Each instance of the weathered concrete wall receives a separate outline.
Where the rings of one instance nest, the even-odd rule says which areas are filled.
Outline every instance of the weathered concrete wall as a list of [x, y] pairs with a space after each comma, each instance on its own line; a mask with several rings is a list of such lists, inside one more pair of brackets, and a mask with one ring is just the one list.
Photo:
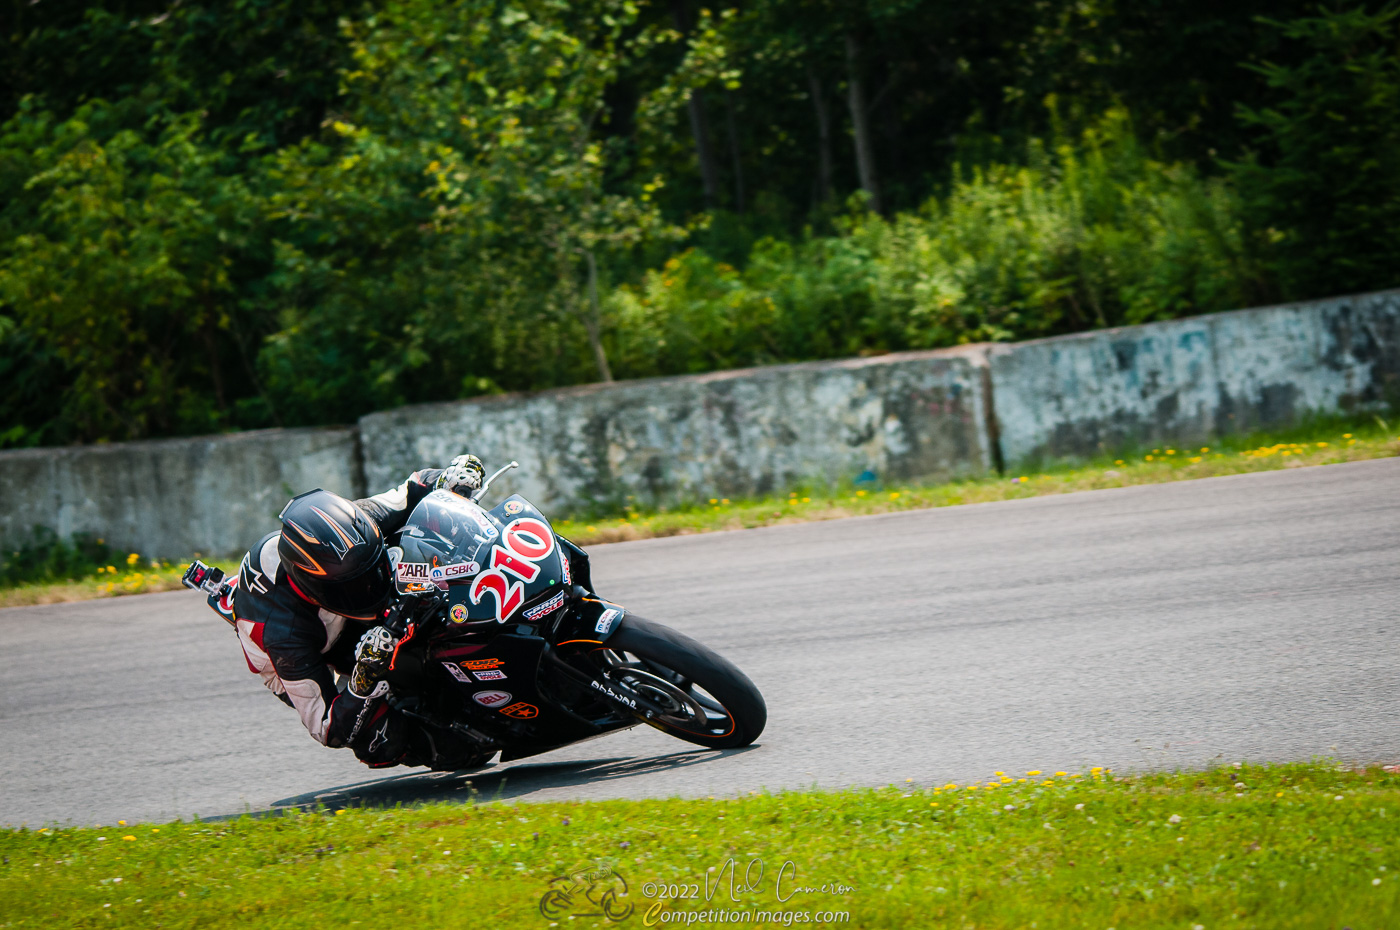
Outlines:
[[390, 487], [418, 466], [443, 464], [464, 449], [477, 453], [493, 468], [513, 458], [524, 466], [501, 480], [499, 490], [522, 492], [550, 512], [758, 494], [804, 482], [833, 483], [870, 471], [886, 482], [983, 473], [998, 463], [1091, 455], [1130, 445], [1187, 442], [1292, 422], [1307, 414], [1377, 408], [1400, 401], [1400, 291], [1251, 310], [1031, 342], [715, 373], [405, 408], [364, 417], [356, 429], [277, 430], [190, 439], [0, 453], [0, 546], [20, 543], [34, 525], [101, 536], [120, 548], [175, 558], [198, 552], [221, 555], [242, 549], [275, 525], [275, 516], [289, 496], [318, 485], [353, 496]]
[[244, 549], [277, 525], [276, 516], [291, 495], [317, 486], [358, 497], [363, 491], [355, 430], [341, 429], [271, 430], [198, 438], [2, 452], [0, 463], [0, 541], [12, 546], [27, 538], [35, 524], [47, 527], [66, 537], [82, 531], [101, 538], [120, 550], [176, 559], [197, 552], [222, 556]]
[[988, 443], [982, 359], [978, 351], [947, 350], [590, 386], [535, 394], [412, 407], [366, 416], [360, 422], [367, 482], [371, 491], [386, 489], [417, 467], [443, 464], [462, 451], [472, 450], [492, 468], [515, 458], [523, 467], [502, 478], [498, 488], [521, 493], [548, 511], [569, 511], [633, 500], [648, 505], [713, 497], [740, 497], [785, 488], [800, 481], [835, 482], [871, 470], [884, 479], [909, 479], [981, 473], [991, 468], [992, 451]]
[[988, 350], [1002, 454], [1007, 462], [1090, 455], [1127, 446], [1204, 440], [1214, 436], [1285, 425], [1308, 414], [1379, 408], [1400, 398], [1400, 292], [1389, 292], [1248, 310], [994, 347]]

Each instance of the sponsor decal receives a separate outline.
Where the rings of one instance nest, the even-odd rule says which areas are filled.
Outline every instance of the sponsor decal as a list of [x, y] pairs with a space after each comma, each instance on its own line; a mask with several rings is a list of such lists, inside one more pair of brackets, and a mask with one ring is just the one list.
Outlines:
[[560, 552], [560, 558], [562, 584], [566, 590], [571, 589], [572, 585], [570, 562], [567, 552]]
[[414, 562], [402, 562], [397, 565], [396, 572], [397, 581], [406, 582], [417, 581], [426, 582], [431, 580], [431, 567], [428, 563]]
[[492, 547], [487, 570], [477, 576], [470, 590], [470, 601], [478, 605], [488, 593], [493, 596], [496, 606], [496, 621], [503, 623], [518, 610], [525, 598], [522, 583], [534, 581], [541, 573], [539, 563], [555, 550], [555, 539], [548, 526], [541, 521], [530, 517], [521, 517], [506, 526], [501, 535], [501, 542]]
[[498, 532], [495, 526], [484, 512], [478, 507], [474, 507], [469, 511], [472, 518], [487, 538], [492, 539], [496, 538]]
[[609, 608], [601, 614], [595, 626], [595, 632], [602, 635], [607, 635], [610, 631], [615, 622], [619, 620], [623, 615], [625, 611], [614, 608]]
[[512, 516], [520, 513], [524, 510], [524, 506], [520, 501], [512, 500], [508, 500], [504, 505], [503, 509], [505, 513]]
[[410, 582], [401, 584], [401, 591], [404, 593], [423, 593], [437, 590], [437, 586], [431, 582]]
[[635, 710], [637, 703], [633, 700], [617, 693], [607, 686], [601, 684], [595, 680], [590, 682], [591, 687], [601, 692], [614, 700]]
[[497, 669], [486, 669], [473, 672], [476, 679], [482, 681], [490, 681], [503, 680], [507, 678], [505, 673]]
[[512, 700], [512, 696], [509, 692], [494, 690], [476, 692], [472, 696], [473, 700], [485, 707], [492, 708], [497, 708], [510, 703]]
[[450, 610], [450, 616], [453, 623], [464, 623], [468, 618], [467, 607], [463, 604], [454, 604]]
[[500, 709], [500, 713], [516, 719], [530, 719], [538, 716], [539, 711], [537, 706], [524, 702], [519, 702]]
[[481, 669], [499, 668], [503, 664], [501, 659], [497, 658], [486, 658], [482, 659], [467, 660], [460, 663], [463, 668], [474, 671]]
[[444, 667], [457, 681], [468, 684], [472, 683], [472, 679], [455, 664], [445, 661], [441, 663]]
[[480, 566], [474, 561], [452, 564], [445, 566], [433, 568], [430, 573], [434, 581], [445, 582], [452, 579], [477, 574], [480, 570]]
[[536, 620], [548, 615], [564, 605], [565, 596], [563, 592], [559, 592], [550, 599], [523, 612], [523, 617], [528, 620]]

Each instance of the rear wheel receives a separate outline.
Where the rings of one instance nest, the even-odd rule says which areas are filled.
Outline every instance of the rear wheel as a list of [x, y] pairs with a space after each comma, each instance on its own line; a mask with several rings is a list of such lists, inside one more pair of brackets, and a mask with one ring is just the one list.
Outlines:
[[605, 647], [593, 651], [603, 677], [621, 684], [660, 707], [663, 712], [642, 720], [650, 725], [680, 739], [711, 748], [734, 748], [749, 745], [761, 734], [766, 723], [766, 705], [756, 685], [732, 663], [696, 641], [661, 624], [628, 613]]

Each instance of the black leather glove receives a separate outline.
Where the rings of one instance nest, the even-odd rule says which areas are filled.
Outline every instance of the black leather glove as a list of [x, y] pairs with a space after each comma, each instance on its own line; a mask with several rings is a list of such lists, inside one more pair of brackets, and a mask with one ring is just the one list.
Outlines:
[[480, 489], [485, 478], [485, 471], [482, 463], [475, 455], [465, 454], [452, 459], [448, 467], [444, 469], [435, 484], [435, 488], [448, 490], [463, 496], [468, 496], [474, 491]]

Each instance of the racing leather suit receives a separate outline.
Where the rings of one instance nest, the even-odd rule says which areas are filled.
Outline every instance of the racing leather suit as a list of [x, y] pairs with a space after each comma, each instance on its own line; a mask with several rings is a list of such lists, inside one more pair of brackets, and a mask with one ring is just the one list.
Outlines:
[[[352, 746], [359, 758], [373, 767], [407, 764], [433, 764], [446, 748], [444, 734], [429, 735], [378, 698], [363, 699], [337, 687], [336, 672], [347, 678], [355, 665], [354, 646], [374, 622], [346, 617], [321, 608], [300, 596], [289, 581], [278, 554], [279, 531], [264, 536], [243, 558], [233, 590], [222, 597], [210, 596], [210, 605], [235, 626], [250, 669], [260, 675], [266, 687], [296, 710], [311, 736], [328, 747]], [[385, 540], [402, 527], [416, 504], [433, 489], [441, 469], [419, 469], [395, 489], [355, 502], [378, 525]]]

